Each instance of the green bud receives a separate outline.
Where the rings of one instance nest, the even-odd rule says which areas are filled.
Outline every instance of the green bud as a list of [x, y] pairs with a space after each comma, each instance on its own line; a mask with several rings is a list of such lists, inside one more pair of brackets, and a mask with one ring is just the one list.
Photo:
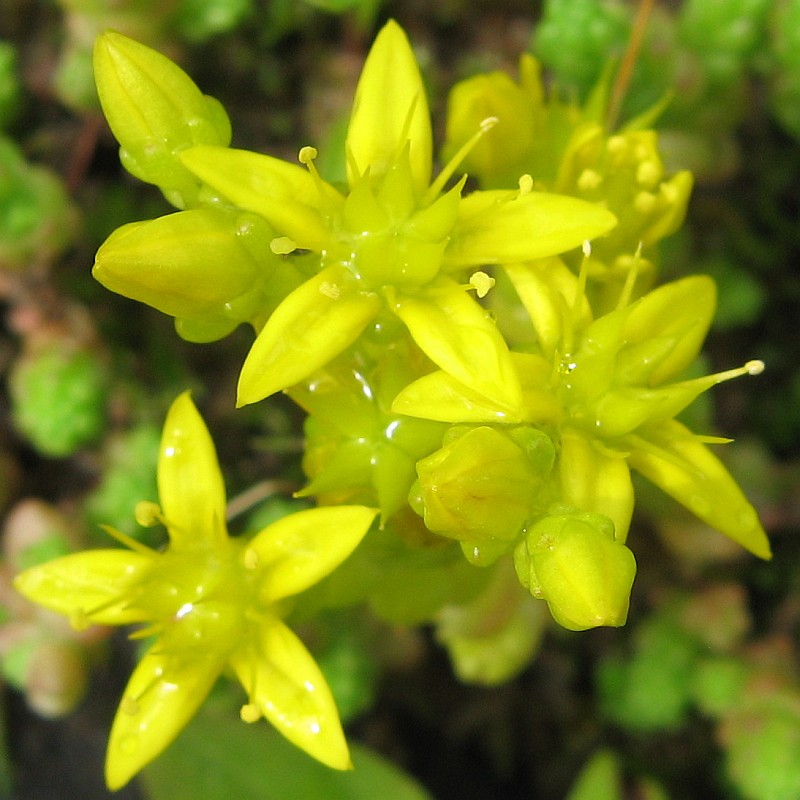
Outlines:
[[200, 144], [228, 146], [231, 136], [230, 122], [222, 106], [214, 99], [203, 95], [191, 79], [173, 62], [156, 51], [121, 34], [109, 31], [99, 36], [95, 44], [94, 65], [99, 98], [110, 127], [120, 144], [120, 158], [126, 169], [141, 180], [159, 186], [169, 201], [180, 209], [197, 204], [201, 184], [176, 157], [181, 150]]
[[[630, 593], [636, 570], [636, 564], [632, 552], [624, 545], [614, 540], [613, 523], [602, 515], [578, 512], [548, 516], [536, 523], [528, 534], [526, 541], [530, 568], [529, 584], [532, 594], [545, 599], [555, 620], [567, 629], [582, 630], [598, 626], [621, 626], [626, 622]], [[521, 560], [518, 554], [514, 564], [519, 568]]]
[[458, 152], [459, 148], [473, 136], [483, 120], [495, 117], [498, 121], [498, 125], [473, 146], [462, 162], [463, 168], [480, 181], [483, 187], [490, 188], [513, 185], [521, 174], [531, 170], [526, 160], [534, 138], [534, 104], [531, 97], [504, 72], [497, 71], [472, 77], [456, 85], [450, 93], [448, 100], [447, 127], [447, 144], [443, 151], [443, 161], [448, 161]]
[[223, 334], [239, 323], [253, 321], [262, 311], [271, 275], [284, 267], [284, 261], [262, 245], [272, 237], [271, 227], [255, 214], [216, 209], [205, 208], [174, 213], [154, 220], [125, 225], [115, 231], [99, 249], [93, 269], [93, 276], [107, 288], [125, 296], [148, 304], [164, 313], [186, 320], [208, 323], [223, 322]]
[[549, 474], [549, 470], [538, 472], [523, 450], [504, 433], [489, 427], [483, 426], [465, 430], [435, 453], [416, 463], [425, 524], [432, 531], [464, 542], [513, 541], [521, 531], [529, 514], [536, 489]]
[[521, 589], [507, 563], [501, 561], [493, 570], [487, 586], [474, 598], [465, 603], [445, 605], [437, 614], [436, 637], [447, 649], [458, 677], [464, 682], [492, 686], [508, 681], [521, 671], [530, 661], [538, 647], [548, 619], [542, 604], [534, 602], [530, 596]]

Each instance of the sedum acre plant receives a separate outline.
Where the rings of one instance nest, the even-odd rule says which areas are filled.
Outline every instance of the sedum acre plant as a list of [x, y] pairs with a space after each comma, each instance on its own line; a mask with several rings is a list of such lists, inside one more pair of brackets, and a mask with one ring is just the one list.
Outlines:
[[[349, 767], [348, 752], [330, 692], [309, 653], [282, 620], [284, 599], [294, 594], [305, 613], [363, 603], [389, 622], [434, 623], [461, 676], [496, 683], [519, 671], [534, 653], [542, 627], [542, 599], [557, 623], [571, 630], [624, 625], [637, 566], [628, 537], [634, 508], [633, 469], [759, 558], [770, 558], [770, 546], [756, 513], [712, 447], [726, 440], [690, 431], [677, 417], [697, 396], [723, 380], [763, 370], [761, 361], [702, 378], [683, 377], [699, 353], [715, 311], [715, 286], [706, 276], [691, 276], [655, 288], [659, 241], [680, 227], [693, 181], [688, 173], [667, 174], [648, 115], [614, 131], [604, 82], [584, 107], [546, 96], [535, 60], [522, 58], [520, 84], [499, 72], [460, 83], [451, 94], [442, 169], [435, 176], [432, 128], [423, 81], [411, 47], [400, 26], [390, 20], [377, 36], [360, 76], [344, 145], [345, 182], [334, 185], [317, 172], [315, 148], [301, 147], [298, 164], [231, 147], [231, 126], [225, 111], [167, 57], [118, 33], [106, 32], [96, 42], [94, 60], [100, 101], [129, 173], [159, 188], [176, 212], [120, 227], [99, 248], [93, 273], [106, 288], [172, 315], [180, 337], [208, 343], [247, 323], [255, 336], [239, 377], [237, 405], [255, 404], [283, 390], [307, 413], [304, 467], [309, 480], [298, 495], [316, 498], [319, 507], [287, 516], [251, 538], [229, 538], [225, 528], [225, 496], [212, 442], [187, 393], [176, 399], [165, 424], [158, 469], [161, 508], [140, 505], [139, 516], [166, 525], [170, 544], [158, 553], [108, 528], [128, 550], [93, 550], [35, 567], [16, 579], [20, 592], [70, 617], [76, 625], [145, 623], [138, 637], [157, 637], [131, 678], [112, 729], [106, 776], [118, 788], [167, 746], [228, 667], [248, 692], [242, 719], [267, 718], [292, 742], [335, 769]], [[462, 165], [480, 185], [471, 192]]]

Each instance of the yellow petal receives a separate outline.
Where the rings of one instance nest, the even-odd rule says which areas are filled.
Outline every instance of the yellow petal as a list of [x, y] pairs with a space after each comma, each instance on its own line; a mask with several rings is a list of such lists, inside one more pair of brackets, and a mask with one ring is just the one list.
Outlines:
[[349, 752], [333, 697], [325, 679], [315, 661], [295, 634], [278, 619], [262, 623], [258, 640], [231, 656], [230, 662], [250, 698], [250, 703], [291, 742], [321, 762], [335, 769], [352, 769]]
[[130, 607], [137, 597], [135, 588], [152, 566], [153, 559], [142, 553], [120, 550], [103, 549], [86, 551], [61, 557], [26, 570], [14, 578], [14, 587], [27, 598], [47, 608], [70, 617], [77, 626], [93, 623], [108, 625], [122, 625], [142, 620], [142, 612]]
[[368, 168], [371, 175], [380, 177], [400, 155], [407, 142], [410, 143], [410, 163], [416, 191], [420, 196], [429, 185], [432, 162], [432, 136], [429, 111], [424, 86], [413, 51], [404, 32], [396, 22], [390, 20], [379, 33], [367, 58], [357, 87], [346, 140], [346, 149], [348, 156], [348, 180], [352, 187]]
[[198, 653], [194, 659], [183, 659], [160, 651], [157, 643], [142, 659], [132, 674], [112, 725], [106, 757], [106, 783], [111, 790], [117, 790], [123, 786], [143, 767], [155, 758], [171, 743], [204, 701], [221, 671], [225, 661], [208, 652]]
[[488, 313], [458, 285], [452, 280], [442, 277], [425, 293], [421, 292], [413, 296], [398, 295], [392, 309], [408, 328], [415, 341], [430, 359], [451, 376], [474, 391], [499, 404], [502, 411], [519, 409], [522, 398], [521, 388], [505, 341]]
[[634, 494], [629, 468], [624, 455], [606, 453], [597, 445], [580, 433], [566, 430], [561, 435], [560, 472], [562, 498], [565, 502], [587, 512], [601, 514], [613, 520], [615, 540], [624, 543], [628, 533], [634, 505]]
[[377, 295], [354, 290], [348, 274], [342, 267], [334, 266], [326, 269], [297, 288], [275, 310], [254, 342], [242, 368], [238, 389], [238, 406], [258, 401], [274, 393], [288, 388], [323, 366], [355, 341], [380, 308], [381, 302]]
[[303, 167], [273, 157], [244, 150], [199, 145], [181, 152], [181, 161], [195, 176], [223, 195], [238, 207], [261, 215], [282, 235], [289, 238], [299, 247], [318, 251], [324, 247], [329, 235], [324, 212], [331, 212], [342, 203], [343, 199], [336, 190]]
[[606, 233], [616, 225], [616, 217], [602, 206], [565, 196], [535, 192], [520, 192], [496, 190], [474, 192], [463, 199], [459, 208], [459, 219], [454, 230], [451, 243], [445, 253], [446, 263], [451, 267], [467, 267], [528, 261], [564, 252]]
[[511, 411], [502, 409], [499, 404], [472, 390], [443, 371], [437, 371], [414, 381], [403, 389], [395, 398], [392, 404], [392, 412], [425, 419], [453, 423], [480, 423], [519, 422], [520, 418]]
[[578, 319], [574, 321], [584, 328], [591, 320], [591, 311], [587, 301], [580, 289], [577, 277], [569, 269], [560, 258], [554, 256], [529, 263], [504, 265], [505, 270], [530, 318], [538, 337], [541, 351], [551, 357], [562, 344], [565, 334], [564, 325], [571, 323], [569, 311], [578, 297], [580, 307], [576, 312]]
[[331, 572], [349, 556], [361, 541], [375, 518], [377, 511], [363, 506], [341, 506], [309, 509], [285, 516], [262, 531], [249, 543], [245, 556], [246, 562], [263, 572], [261, 598], [265, 602], [273, 602], [305, 590]]
[[[647, 380], [650, 386], [657, 386], [687, 368], [698, 355], [714, 316], [716, 305], [716, 287], [713, 279], [706, 275], [693, 275], [664, 285], [653, 290], [630, 306], [624, 325], [623, 334], [628, 347], [651, 339], [658, 338], [673, 342], [671, 350], [648, 368]], [[625, 368], [624, 351], [621, 355], [621, 368]]]
[[158, 465], [158, 486], [161, 505], [173, 549], [220, 547], [228, 539], [225, 527], [226, 495], [214, 445], [207, 429], [188, 392], [183, 392], [173, 403], [165, 420]]
[[669, 420], [652, 427], [639, 441], [640, 446], [632, 448], [629, 460], [631, 466], [691, 511], [701, 519], [756, 555], [765, 559], [771, 558], [770, 544], [756, 512], [724, 465], [700, 439], [675, 420]]

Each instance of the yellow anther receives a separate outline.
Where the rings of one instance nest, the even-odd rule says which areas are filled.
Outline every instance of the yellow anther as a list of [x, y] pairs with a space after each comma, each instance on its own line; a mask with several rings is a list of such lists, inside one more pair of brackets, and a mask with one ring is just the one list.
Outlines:
[[743, 366], [749, 375], [759, 375], [764, 371], [765, 367], [765, 363], [761, 360], [750, 360]]
[[477, 271], [471, 275], [469, 282], [471, 287], [475, 289], [476, 293], [479, 298], [485, 297], [495, 284], [495, 279], [482, 271]]
[[636, 211], [643, 215], [648, 215], [654, 211], [657, 201], [656, 196], [650, 192], [643, 191], [636, 194], [633, 205]]
[[247, 723], [253, 723], [259, 720], [261, 716], [261, 714], [257, 707], [253, 703], [249, 703], [242, 706], [240, 710], [240, 716], [241, 720]]
[[532, 191], [534, 183], [531, 174], [523, 174], [519, 179], [518, 184], [519, 188], [520, 196], [523, 196], [528, 194]]
[[286, 255], [294, 251], [297, 247], [296, 243], [288, 237], [276, 237], [269, 242], [270, 250], [277, 255]]
[[584, 191], [588, 191], [593, 190], [599, 187], [603, 179], [601, 174], [595, 170], [587, 168], [582, 171], [578, 178], [577, 183], [579, 190]]
[[260, 560], [257, 551], [248, 548], [244, 553], [243, 562], [246, 569], [253, 570], [257, 568]]
[[298, 160], [303, 164], [309, 166], [318, 155], [317, 149], [311, 146], [305, 146], [300, 149], [298, 156]]
[[651, 188], [655, 187], [661, 178], [661, 170], [657, 161], [650, 159], [640, 163], [636, 171], [636, 179], [639, 184], [644, 187]]
[[149, 501], [139, 501], [135, 508], [134, 515], [137, 523], [144, 527], [151, 527], [155, 525], [163, 523], [163, 515], [160, 506], [156, 503]]

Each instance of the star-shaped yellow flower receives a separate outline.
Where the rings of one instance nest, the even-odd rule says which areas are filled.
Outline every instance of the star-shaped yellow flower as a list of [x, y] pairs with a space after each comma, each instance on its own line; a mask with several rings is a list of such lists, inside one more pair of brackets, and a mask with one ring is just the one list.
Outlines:
[[706, 445], [726, 440], [696, 435], [674, 418], [704, 391], [729, 378], [762, 372], [763, 363], [754, 359], [741, 367], [696, 379], [670, 382], [695, 361], [711, 323], [716, 303], [716, 287], [708, 276], [690, 276], [659, 287], [632, 303], [629, 296], [636, 274], [632, 273], [616, 309], [593, 318], [585, 293], [586, 268], [577, 277], [557, 258], [506, 267], [507, 272], [538, 334], [536, 352], [512, 354], [524, 395], [522, 416], [513, 418], [440, 370], [420, 378], [401, 391], [392, 405], [396, 413], [455, 423], [526, 423], [539, 427], [553, 438], [558, 452], [556, 487], [559, 500], [583, 511], [601, 514], [613, 520], [615, 540], [625, 543], [635, 501], [630, 469], [636, 470], [712, 526], [761, 558], [770, 558], [769, 542], [756, 512], [724, 465]]
[[[111, 33], [97, 40], [96, 67], [103, 106], [125, 153], [142, 151], [132, 171], [158, 184], [183, 186], [177, 215], [121, 228], [99, 250], [93, 274], [106, 286], [191, 321], [189, 338], [220, 336], [245, 319], [259, 332], [241, 372], [238, 404], [249, 404], [299, 383], [351, 345], [380, 313], [398, 316], [418, 346], [439, 367], [503, 407], [517, 408], [522, 396], [505, 341], [491, 318], [469, 291], [483, 291], [468, 278], [483, 265], [512, 263], [559, 253], [606, 233], [616, 224], [615, 216], [599, 204], [533, 191], [530, 176], [522, 176], [517, 190], [474, 192], [462, 198], [465, 178], [446, 188], [467, 151], [498, 119], [484, 120], [472, 137], [433, 181], [431, 123], [423, 82], [411, 47], [400, 26], [390, 21], [380, 32], [368, 56], [356, 92], [346, 143], [348, 185], [341, 191], [318, 176], [311, 146], [300, 150], [301, 166], [262, 154], [228, 148], [225, 132], [187, 76], [186, 102], [170, 102], [150, 78], [163, 58], [155, 54], [151, 65], [144, 47]], [[157, 120], [151, 125], [128, 126], [118, 109], [130, 106], [127, 82], [154, 95]], [[288, 263], [298, 263], [297, 251], [309, 252], [302, 281], [277, 283], [275, 257], [294, 254]], [[206, 120], [207, 140], [199, 142], [191, 119]], [[145, 145], [153, 139], [167, 143], [154, 161]], [[131, 111], [146, 118], [151, 105], [139, 101]], [[189, 244], [195, 230], [199, 247]]]
[[265, 717], [288, 739], [331, 768], [346, 769], [351, 766], [348, 749], [330, 690], [313, 658], [280, 617], [280, 601], [309, 587], [338, 566], [359, 545], [377, 512], [359, 505], [304, 510], [274, 522], [250, 540], [229, 538], [225, 523], [226, 496], [212, 439], [187, 392], [174, 401], [165, 423], [158, 466], [160, 510], [145, 504], [138, 514], [165, 521], [170, 541], [164, 552], [155, 552], [116, 531], [108, 531], [131, 549], [104, 549], [71, 554], [25, 571], [14, 581], [19, 592], [44, 606], [69, 616], [75, 626], [145, 624], [133, 637], [155, 639], [132, 674], [113, 723], [107, 752], [106, 779], [111, 790], [120, 788], [169, 745], [204, 700], [220, 673], [231, 667], [249, 696], [240, 713], [246, 722]]

